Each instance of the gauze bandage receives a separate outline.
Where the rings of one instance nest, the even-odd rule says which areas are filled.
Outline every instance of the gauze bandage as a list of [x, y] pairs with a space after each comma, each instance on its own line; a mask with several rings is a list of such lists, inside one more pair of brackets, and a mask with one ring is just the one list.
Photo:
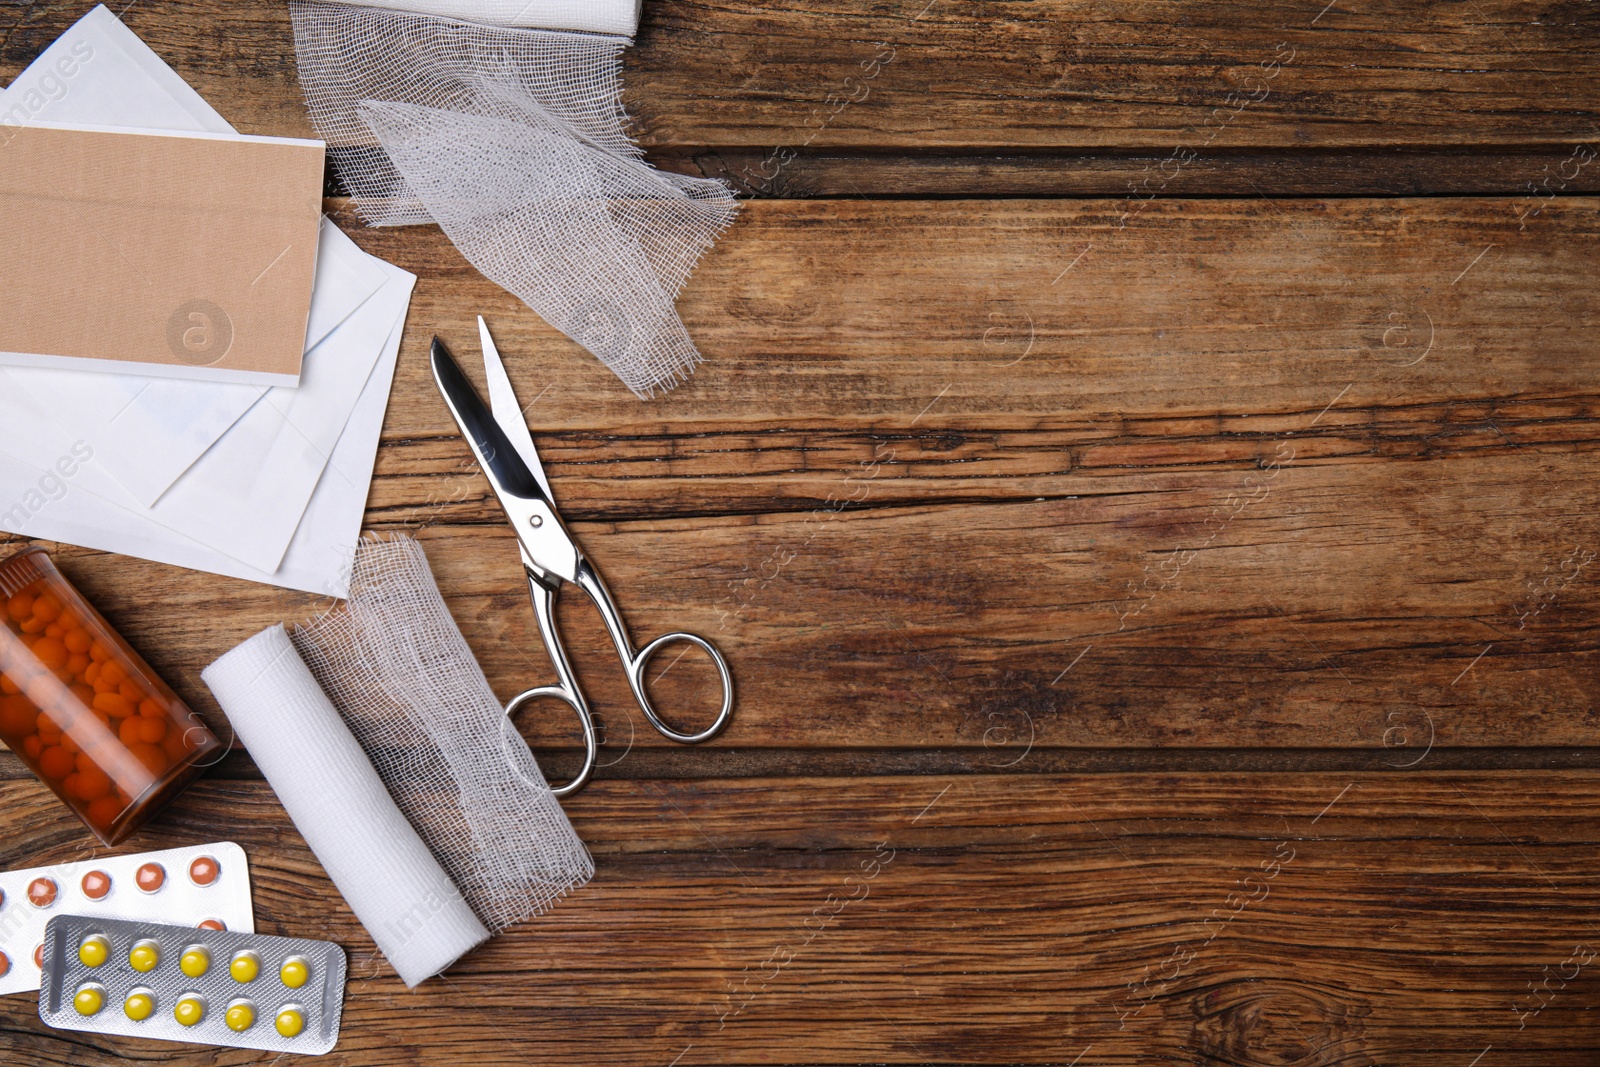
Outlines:
[[409, 986], [435, 974], [491, 933], [542, 911], [593, 876], [593, 862], [555, 799], [525, 742], [508, 720], [438, 592], [420, 544], [410, 538], [363, 542], [358, 550], [348, 603], [290, 634], [274, 626], [219, 659], [202, 673], [241, 739], [349, 905]]
[[680, 382], [701, 359], [673, 305], [698, 259], [737, 214], [738, 202], [723, 182], [660, 172], [648, 164], [624, 131], [619, 72], [625, 37], [524, 28], [533, 25], [633, 25], [637, 8], [608, 2], [540, 4], [400, 1], [390, 6], [426, 10], [427, 15], [365, 4], [291, 3], [300, 73], [311, 115], [359, 212], [372, 226], [437, 222], [470, 262], [599, 358], [638, 395], [647, 396]]

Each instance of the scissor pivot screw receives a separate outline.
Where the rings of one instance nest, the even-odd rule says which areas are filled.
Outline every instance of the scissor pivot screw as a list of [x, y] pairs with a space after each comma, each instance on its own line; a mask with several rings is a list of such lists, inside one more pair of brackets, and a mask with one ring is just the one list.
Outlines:
[[541, 527], [543, 523], [542, 517], [538, 515], [531, 515], [529, 521], [530, 521], [530, 525], [536, 528]]

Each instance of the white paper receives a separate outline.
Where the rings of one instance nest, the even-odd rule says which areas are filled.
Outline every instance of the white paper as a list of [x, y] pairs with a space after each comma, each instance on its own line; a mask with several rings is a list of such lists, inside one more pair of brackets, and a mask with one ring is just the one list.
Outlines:
[[[151, 505], [266, 392], [267, 388], [109, 372], [13, 367], [10, 377], [56, 413], [56, 418], [94, 447], [108, 470], [143, 504]], [[99, 5], [57, 40], [0, 94], [0, 123], [68, 123], [235, 135], [233, 128], [110, 11]], [[318, 263], [307, 333], [307, 354], [384, 283], [384, 275], [336, 225], [324, 218], [319, 240]], [[305, 472], [314, 484], [316, 471]]]
[[[348, 596], [349, 570], [358, 537], [405, 322], [396, 321], [377, 364], [319, 482], [280, 567], [274, 572], [254, 568], [160, 525], [146, 509], [116, 503], [90, 489], [96, 478], [94, 458], [84, 461], [85, 443], [74, 440], [37, 412], [32, 421], [19, 418], [16, 409], [27, 401], [14, 397], [0, 420], [15, 419], [28, 429], [57, 431], [50, 444], [65, 447], [46, 460], [29, 463], [0, 451], [0, 528], [29, 536], [133, 556], [182, 567], [336, 597]], [[386, 264], [401, 276], [408, 293], [416, 278]]]
[[[96, 449], [87, 438], [63, 427], [60, 412], [18, 389], [1, 389], [0, 451], [0, 529], [317, 593], [343, 596], [363, 514], [414, 276], [355, 249], [341, 233], [367, 277], [389, 287], [385, 303], [393, 321], [372, 314], [342, 324], [308, 355], [308, 368], [317, 368], [317, 357], [352, 358], [356, 363], [315, 374], [342, 398], [358, 395], [341, 417], [331, 391], [277, 390], [250, 406], [236, 425], [249, 425], [239, 439], [259, 446], [266, 423], [277, 425], [285, 450], [300, 440], [302, 482], [286, 501], [249, 477], [262, 457], [228, 441], [231, 429], [216, 441], [217, 461], [208, 454], [172, 486], [177, 491], [195, 474], [197, 484], [225, 485], [247, 515], [276, 512], [272, 537], [292, 533], [275, 572], [260, 537], [249, 545], [232, 543], [233, 532], [249, 519], [193, 516], [204, 505], [178, 495], [174, 506], [148, 508], [111, 474], [107, 461], [124, 459], [117, 449]], [[96, 7], [0, 95], [0, 123], [26, 121], [51, 104], [70, 100], [79, 118], [217, 132], [231, 129], [201, 98], [104, 7]], [[198, 524], [200, 536], [229, 542], [225, 552], [172, 528]], [[75, 56], [75, 63], [61, 66], [62, 56]], [[291, 402], [284, 392], [306, 393]]]

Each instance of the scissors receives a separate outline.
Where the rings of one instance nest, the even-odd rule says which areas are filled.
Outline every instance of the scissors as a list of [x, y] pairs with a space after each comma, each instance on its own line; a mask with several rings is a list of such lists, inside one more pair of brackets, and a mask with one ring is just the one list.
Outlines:
[[[698, 744], [715, 736], [725, 727], [734, 703], [731, 671], [719, 650], [704, 638], [684, 631], [664, 634], [635, 651], [617, 605], [601, 578], [569, 534], [555, 508], [551, 489], [503, 363], [482, 316], [478, 320], [490, 398], [488, 410], [439, 337], [432, 340], [431, 365], [436, 385], [517, 534], [520, 553], [541, 635], [557, 676], [558, 684], [527, 689], [509, 701], [505, 710], [508, 717], [529, 700], [551, 696], [566, 702], [578, 716], [584, 736], [585, 756], [581, 772], [567, 784], [551, 790], [558, 797], [570, 796], [587, 783], [597, 763], [598, 742], [592, 714], [575, 676], [556, 626], [555, 605], [562, 583], [575, 583], [596, 606], [617, 650], [636, 701], [652, 725], [667, 738], [683, 744]], [[672, 642], [687, 642], [708, 652], [720, 676], [723, 698], [720, 713], [709, 727], [697, 733], [683, 733], [666, 724], [657, 713], [645, 688], [645, 668], [658, 651]]]

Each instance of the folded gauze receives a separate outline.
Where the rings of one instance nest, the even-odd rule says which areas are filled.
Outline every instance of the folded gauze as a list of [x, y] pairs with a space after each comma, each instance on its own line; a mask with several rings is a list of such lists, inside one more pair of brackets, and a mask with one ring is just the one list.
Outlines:
[[363, 0], [356, 4], [291, 0], [300, 79], [312, 120], [357, 213], [373, 226], [437, 223], [469, 262], [603, 362], [640, 398], [671, 389], [693, 371], [702, 358], [674, 303], [700, 258], [733, 221], [740, 204], [725, 182], [657, 170], [627, 133], [621, 90], [621, 56], [637, 21], [637, 0]]
[[201, 675], [223, 708], [235, 730], [341, 894], [409, 988], [438, 973], [489, 936], [426, 845], [398, 809], [368, 759], [296, 651], [282, 625], [265, 630], [210, 665]]
[[640, 15], [641, 0], [346, 0], [362, 6], [377, 6], [500, 26], [543, 28], [618, 35], [632, 38], [636, 32]]

